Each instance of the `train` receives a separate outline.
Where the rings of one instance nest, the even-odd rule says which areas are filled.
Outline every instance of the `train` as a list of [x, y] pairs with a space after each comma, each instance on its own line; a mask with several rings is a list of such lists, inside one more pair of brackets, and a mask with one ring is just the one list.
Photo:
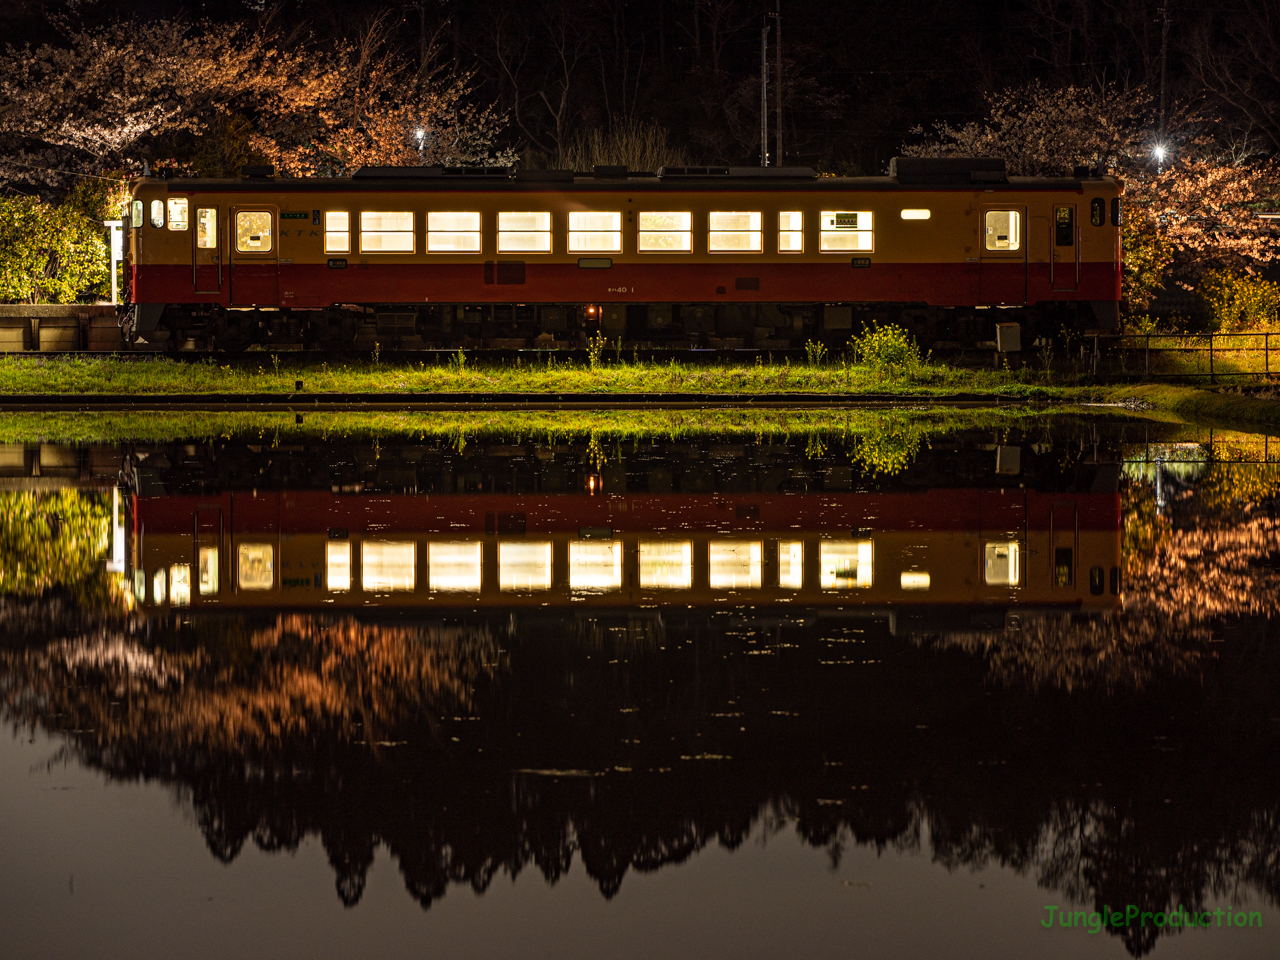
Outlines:
[[246, 167], [238, 179], [144, 177], [131, 182], [125, 241], [126, 305], [121, 324], [127, 339], [237, 351], [254, 345], [333, 350], [434, 348], [575, 349], [597, 339], [622, 348], [790, 350], [814, 340], [838, 346], [869, 325], [898, 323], [926, 346], [993, 340], [999, 323], [1017, 324], [1022, 340], [1120, 325], [1122, 183], [1102, 170], [1082, 167], [1062, 178], [1008, 176], [1003, 160], [984, 158], [894, 158], [886, 177], [827, 177], [808, 168], [664, 167], [653, 173], [601, 166], [588, 173], [500, 168], [366, 167], [347, 178], [285, 178], [268, 167]]

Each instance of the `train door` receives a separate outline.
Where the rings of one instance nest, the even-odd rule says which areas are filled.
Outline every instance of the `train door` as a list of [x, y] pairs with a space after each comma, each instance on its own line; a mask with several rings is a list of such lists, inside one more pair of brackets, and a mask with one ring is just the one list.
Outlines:
[[979, 303], [987, 305], [1026, 304], [1026, 208], [1017, 206], [982, 207], [979, 285]]
[[1051, 506], [1050, 529], [1050, 581], [1053, 589], [1074, 588], [1076, 581], [1076, 570], [1079, 553], [1079, 528], [1077, 504], [1073, 501], [1055, 501]]
[[1015, 488], [1002, 490], [984, 490], [979, 492], [979, 529], [981, 545], [982, 581], [986, 586], [1003, 587], [1019, 587], [1025, 585], [1026, 521], [1026, 490]]
[[1076, 217], [1076, 206], [1072, 204], [1056, 204], [1054, 208], [1052, 262], [1052, 286], [1054, 291], [1075, 291], [1078, 286], [1078, 227]]
[[230, 303], [238, 306], [277, 305], [279, 300], [277, 211], [274, 207], [254, 206], [250, 207], [232, 207], [230, 211], [231, 222], [228, 232], [228, 243], [230, 258]]
[[220, 294], [223, 280], [221, 256], [219, 211], [218, 207], [197, 207], [195, 219], [196, 228], [193, 232], [193, 246], [192, 255], [194, 292], [198, 294]]

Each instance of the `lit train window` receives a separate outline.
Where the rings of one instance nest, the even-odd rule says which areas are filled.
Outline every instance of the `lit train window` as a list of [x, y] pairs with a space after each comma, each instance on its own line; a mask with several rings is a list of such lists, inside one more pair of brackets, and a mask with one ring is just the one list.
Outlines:
[[761, 212], [710, 212], [709, 217], [709, 229], [708, 248], [710, 252], [762, 252]]
[[530, 542], [511, 541], [498, 543], [499, 587], [500, 591], [548, 591], [552, 584], [552, 544], [548, 542]]
[[621, 212], [575, 211], [568, 214], [568, 252], [622, 252]]
[[196, 212], [196, 243], [198, 248], [205, 249], [217, 249], [217, 208], [198, 208]]
[[217, 547], [200, 547], [198, 551], [198, 591], [201, 596], [216, 595], [219, 591], [219, 551]]
[[351, 542], [344, 540], [340, 541], [332, 540], [326, 543], [326, 589], [331, 592], [348, 592], [351, 588]]
[[925, 571], [903, 571], [900, 576], [900, 588], [905, 591], [918, 591], [922, 592], [930, 590], [931, 581], [930, 574]]
[[361, 545], [361, 561], [362, 589], [366, 592], [414, 591], [416, 583], [416, 543], [410, 542], [365, 541]]
[[170, 567], [169, 577], [170, 581], [170, 598], [173, 606], [188, 606], [191, 602], [191, 569], [189, 564], [175, 564]]
[[820, 587], [825, 590], [836, 590], [858, 588], [870, 588], [873, 583], [874, 554], [872, 541], [836, 540], [825, 540], [820, 543], [819, 555], [820, 569]]
[[155, 572], [153, 577], [152, 594], [152, 602], [156, 604], [163, 604], [166, 599], [166, 571], [162, 568]]
[[188, 200], [184, 198], [169, 198], [167, 202], [168, 214], [168, 228], [172, 231], [186, 231], [188, 227]]
[[481, 215], [477, 212], [428, 212], [427, 235], [427, 253], [480, 253], [482, 248], [481, 243]]
[[692, 216], [690, 212], [640, 212], [638, 216], [638, 235], [637, 248], [639, 252], [692, 252], [691, 225]]
[[237, 546], [237, 579], [241, 590], [270, 590], [274, 584], [274, 547], [269, 544], [241, 544]]
[[797, 211], [779, 212], [779, 240], [778, 249], [780, 253], [803, 253], [803, 212]]
[[531, 253], [550, 253], [552, 249], [551, 226], [551, 214], [547, 212], [498, 212], [498, 253], [526, 252]]
[[360, 214], [360, 253], [414, 253], [414, 214], [410, 212], [373, 212], [365, 211]]
[[643, 541], [638, 544], [639, 574], [639, 585], [645, 589], [689, 589], [692, 584], [692, 543], [688, 541]]
[[778, 546], [779, 578], [779, 587], [786, 589], [801, 589], [803, 585], [803, 541], [779, 541]]
[[273, 248], [272, 225], [272, 214], [265, 211], [241, 211], [236, 213], [236, 248], [239, 253], [269, 253]]
[[142, 227], [144, 223], [144, 206], [141, 200], [132, 200], [130, 207], [130, 224], [133, 229], [138, 229]]
[[350, 214], [346, 211], [325, 211], [325, 222], [324, 247], [326, 253], [350, 253]]
[[869, 211], [821, 211], [820, 216], [820, 252], [873, 251], [873, 214]]
[[483, 544], [479, 542], [436, 542], [430, 544], [428, 556], [430, 591], [463, 592], [479, 592], [482, 581], [482, 556]]
[[1020, 214], [1016, 211], [987, 211], [985, 215], [985, 249], [996, 251], [1018, 251], [1021, 245], [1020, 230]]
[[984, 545], [984, 581], [987, 585], [1004, 586], [1016, 586], [1020, 585], [1021, 569], [1021, 556], [1020, 543], [1015, 542], [992, 542]]
[[603, 592], [620, 590], [622, 583], [622, 542], [616, 541], [578, 541], [569, 543], [569, 578], [571, 590]]
[[907, 208], [901, 210], [900, 215], [902, 220], [929, 220], [931, 217], [931, 210], [920, 208]]
[[756, 542], [713, 542], [708, 545], [708, 582], [711, 589], [759, 589], [762, 582], [762, 543]]
[[160, 200], [152, 200], [150, 206], [150, 217], [151, 225], [156, 228], [162, 228], [164, 225], [164, 203]]

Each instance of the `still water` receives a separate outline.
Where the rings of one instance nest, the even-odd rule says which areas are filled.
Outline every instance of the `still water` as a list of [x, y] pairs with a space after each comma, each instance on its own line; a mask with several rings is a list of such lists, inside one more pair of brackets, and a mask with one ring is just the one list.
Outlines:
[[[1272, 615], [1280, 572], [1280, 456], [1267, 438], [1131, 420], [1058, 418], [941, 431], [894, 420], [878, 436], [734, 431], [681, 437], [297, 436], [92, 445], [10, 444], [0, 449], [4, 531], [0, 557], [0, 840], [0, 920], [7, 956], [917, 957], [1274, 956], [1280, 939], [1280, 632]], [[1173, 927], [1169, 917], [1199, 917], [1208, 929]]]

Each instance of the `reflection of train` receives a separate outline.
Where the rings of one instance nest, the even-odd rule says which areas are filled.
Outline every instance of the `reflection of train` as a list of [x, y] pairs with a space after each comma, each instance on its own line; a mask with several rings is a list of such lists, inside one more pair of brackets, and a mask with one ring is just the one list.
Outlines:
[[816, 336], [842, 342], [864, 321], [898, 320], [923, 339], [990, 339], [996, 319], [1053, 328], [1115, 326], [1120, 288], [1120, 184], [1082, 168], [1069, 178], [1008, 178], [1000, 159], [896, 159], [887, 177], [818, 178], [811, 169], [663, 168], [657, 175], [604, 167], [587, 176], [566, 171], [454, 170], [435, 168], [371, 168], [348, 179], [277, 179], [265, 168], [239, 180], [145, 179], [132, 183], [126, 273], [134, 330], [151, 339], [159, 327], [234, 350], [255, 342], [348, 346], [366, 335], [388, 346], [579, 346], [594, 330], [632, 343], [787, 348]]
[[1090, 493], [1041, 493], [1023, 489], [937, 489], [918, 493], [345, 495], [319, 491], [228, 492], [215, 495], [134, 496], [129, 556], [137, 598], [151, 607], [242, 608], [350, 607], [379, 604], [401, 607], [681, 604], [739, 606], [783, 602], [868, 606], [972, 604], [1112, 610], [1119, 592], [1120, 508], [1113, 469], [1102, 467]]

